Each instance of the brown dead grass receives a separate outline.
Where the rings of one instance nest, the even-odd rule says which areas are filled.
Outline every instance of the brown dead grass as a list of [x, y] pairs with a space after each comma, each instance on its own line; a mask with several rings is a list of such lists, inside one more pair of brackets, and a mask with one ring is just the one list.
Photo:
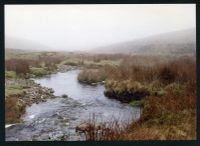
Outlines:
[[[134, 60], [133, 58], [126, 58], [122, 64], [118, 67], [109, 67], [106, 69], [107, 73], [107, 79], [117, 81], [120, 83], [125, 80], [130, 80], [139, 82], [145, 84], [150, 84], [155, 81], [157, 81], [164, 86], [160, 87], [167, 92], [162, 96], [151, 95], [145, 98], [143, 111], [141, 117], [138, 121], [131, 124], [125, 126], [125, 128], [120, 130], [114, 126], [109, 129], [112, 129], [112, 134], [108, 133], [104, 137], [108, 138], [106, 140], [196, 140], [196, 65], [195, 58], [185, 56], [163, 61], [160, 61], [156, 59], [152, 62], [152, 58], [146, 58], [147, 60], [143, 61], [138, 58]], [[148, 65], [143, 65], [149, 61]], [[92, 138], [93, 141], [98, 139]]]
[[8, 123], [16, 123], [21, 121], [20, 119], [21, 115], [25, 113], [25, 104], [22, 103], [17, 96], [9, 96], [11, 97], [7, 97], [5, 100], [5, 122]]

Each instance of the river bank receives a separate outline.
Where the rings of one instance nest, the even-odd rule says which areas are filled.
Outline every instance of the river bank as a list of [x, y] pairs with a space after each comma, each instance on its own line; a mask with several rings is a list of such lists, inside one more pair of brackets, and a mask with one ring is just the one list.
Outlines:
[[53, 89], [49, 88], [43, 87], [40, 85], [29, 79], [7, 79], [5, 80], [8, 90], [12, 90], [9, 92], [13, 92], [14, 89], [16, 93], [9, 93], [5, 99], [5, 120], [6, 124], [12, 124], [17, 122], [22, 122], [21, 116], [25, 113], [25, 110], [27, 106], [30, 106], [35, 103], [37, 104], [41, 102], [45, 102], [45, 101], [50, 98], [54, 98], [57, 96], [54, 96], [53, 91], [54, 93]]
[[6, 129], [6, 140], [44, 140], [62, 140], [63, 136], [64, 140], [85, 140], [84, 134], [78, 133], [76, 131], [77, 126], [81, 125], [89, 120], [91, 115], [95, 113], [97, 123], [106, 122], [110, 122], [115, 119], [119, 119], [119, 122], [125, 123], [134, 119], [138, 119], [140, 115], [140, 108], [134, 108], [128, 105], [129, 104], [124, 104], [116, 100], [111, 100], [104, 96], [104, 86], [102, 85], [91, 86], [80, 84], [77, 80], [78, 70], [72, 70], [67, 72], [61, 73], [52, 74], [52, 75], [36, 79], [35, 78], [35, 82], [43, 87], [51, 88], [55, 91], [54, 94], [57, 98], [64, 94], [69, 96], [66, 98], [59, 98], [49, 99], [45, 102], [41, 102], [37, 104], [33, 104], [26, 109], [26, 113], [22, 116], [24, 121], [23, 123], [12, 126]]
[[[195, 62], [189, 58], [185, 60], [184, 59], [178, 59], [169, 63], [155, 65], [146, 67], [135, 65], [132, 57], [118, 67], [114, 66], [106, 66], [97, 73], [96, 68], [89, 71], [82, 66], [86, 71], [77, 79], [79, 71], [73, 70], [81, 67], [81, 66], [62, 67], [62, 69], [58, 69], [49, 74], [33, 80], [42, 87], [54, 89], [53, 95], [59, 97], [65, 94], [65, 98], [44, 99], [45, 102], [40, 101], [31, 103], [32, 106], [27, 106], [26, 114], [22, 117], [25, 122], [10, 127], [6, 129], [7, 133], [6, 138], [8, 140], [86, 140], [75, 132], [77, 125], [82, 125], [82, 122], [86, 123], [89, 118], [88, 114], [94, 112], [99, 118], [104, 117], [107, 121], [111, 121], [109, 118], [115, 115], [118, 121], [123, 121], [133, 116], [137, 116], [128, 124], [128, 129], [119, 133], [116, 137], [109, 137], [113, 140], [169, 140], [196, 139], [196, 114], [195, 109], [196, 105], [195, 71]], [[25, 90], [22, 82], [18, 84], [10, 87], [10, 91], [15, 92], [15, 95], [20, 95]], [[15, 112], [25, 113], [23, 106], [13, 110]], [[19, 104], [14, 99], [20, 99], [16, 96], [11, 103]], [[138, 105], [143, 107], [142, 113]], [[123, 115], [123, 118], [118, 117], [118, 115]], [[104, 95], [110, 95], [109, 99]], [[95, 87], [90, 85], [96, 83]], [[105, 84], [98, 84], [103, 81]], [[127, 101], [129, 104], [122, 103]], [[66, 72], [65, 67], [69, 70]], [[138, 99], [134, 98], [138, 95]], [[118, 127], [114, 130], [118, 131]], [[106, 75], [106, 80], [103, 76]], [[111, 136], [108, 133], [107, 137]], [[12, 115], [14, 118], [16, 115]], [[16, 116], [20, 117], [21, 115]]]
[[[21, 118], [21, 117], [25, 112], [26, 107], [31, 105], [35, 103], [37, 104], [41, 102], [46, 102], [48, 98], [49, 99], [55, 98], [58, 97], [53, 94], [54, 90], [51, 88], [44, 87], [34, 82], [34, 79], [38, 78], [38, 77], [34, 75], [30, 75], [30, 77], [28, 78], [20, 77], [9, 78], [5, 77], [5, 84], [6, 90], [5, 88], [6, 93], [5, 98], [5, 111], [6, 109], [5, 115], [5, 119], [6, 125], [16, 123], [23, 122]], [[77, 67], [67, 65], [63, 65], [58, 68], [51, 73], [55, 74], [59, 72], [66, 72], [75, 69], [77, 69]], [[49, 75], [48, 74], [45, 74], [39, 78]]]

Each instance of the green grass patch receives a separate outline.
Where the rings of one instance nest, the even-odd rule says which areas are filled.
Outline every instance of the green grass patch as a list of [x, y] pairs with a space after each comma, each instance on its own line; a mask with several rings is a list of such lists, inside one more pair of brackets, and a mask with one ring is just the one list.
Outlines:
[[5, 71], [5, 77], [8, 78], [16, 78], [16, 72], [14, 71]]
[[144, 100], [143, 99], [141, 100], [134, 100], [129, 103], [130, 105], [134, 107], [139, 106], [140, 107], [144, 105]]
[[8, 97], [12, 95], [19, 95], [23, 94], [23, 87], [19, 85], [8, 85], [10, 86], [6, 86], [5, 91], [5, 96]]
[[68, 59], [61, 62], [58, 66], [64, 65], [79, 66], [84, 66], [88, 68], [101, 67], [107, 65], [115, 66], [119, 66], [119, 65], [121, 62], [120, 58], [119, 60], [102, 60], [96, 61], [88, 60], [84, 60], [76, 58], [77, 59]]
[[30, 73], [36, 76], [41, 76], [45, 75], [49, 73], [45, 68], [33, 67], [30, 68]]

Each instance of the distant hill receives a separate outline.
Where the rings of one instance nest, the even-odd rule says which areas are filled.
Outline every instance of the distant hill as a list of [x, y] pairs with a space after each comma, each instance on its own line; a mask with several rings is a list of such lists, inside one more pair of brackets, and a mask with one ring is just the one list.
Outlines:
[[122, 43], [119, 43], [108, 46], [96, 48], [91, 51], [91, 52], [96, 53], [115, 53], [134, 54], [147, 54], [145, 55], [152, 54], [176, 54], [180, 55], [185, 54], [195, 54], [196, 52], [196, 33], [195, 29], [189, 29], [185, 30], [177, 31], [173, 32], [165, 33], [158, 35], [153, 36], [126, 42]]
[[43, 44], [41, 44], [37, 42], [31, 41], [26, 39], [22, 39], [13, 37], [5, 36], [5, 48], [21, 49], [22, 50], [37, 51], [52, 49], [50, 47]]

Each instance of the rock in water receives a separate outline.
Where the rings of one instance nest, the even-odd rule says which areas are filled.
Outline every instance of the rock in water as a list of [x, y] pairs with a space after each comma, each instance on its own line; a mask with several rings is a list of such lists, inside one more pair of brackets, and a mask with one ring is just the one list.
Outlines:
[[63, 94], [62, 96], [63, 98], [67, 98], [69, 97], [65, 94]]
[[86, 133], [84, 132], [89, 132], [89, 130], [93, 130], [92, 129], [96, 131], [98, 131], [102, 130], [106, 128], [106, 126], [107, 125], [103, 124], [92, 125], [88, 123], [83, 123], [77, 126], [76, 127], [76, 132], [79, 132], [77, 131], [81, 132]]
[[81, 132], [86, 132], [89, 127], [89, 124], [85, 123], [83, 123], [77, 126], [76, 127], [76, 132], [80, 131]]

